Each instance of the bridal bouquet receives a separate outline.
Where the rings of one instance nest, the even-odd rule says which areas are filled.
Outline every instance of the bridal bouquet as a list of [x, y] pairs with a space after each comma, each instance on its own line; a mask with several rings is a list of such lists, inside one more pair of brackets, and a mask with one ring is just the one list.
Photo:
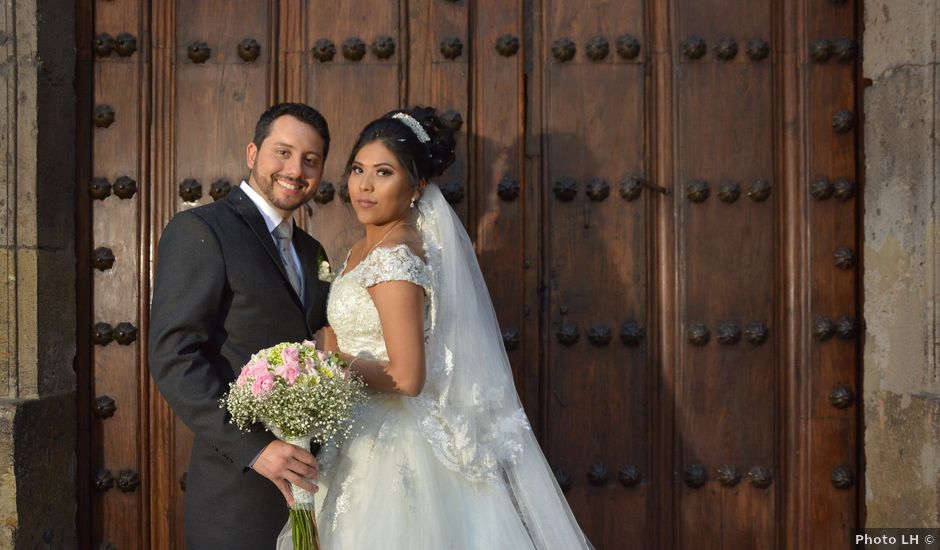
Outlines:
[[[278, 438], [308, 450], [311, 438], [323, 443], [330, 441], [338, 443], [350, 435], [353, 408], [365, 398], [362, 380], [348, 371], [344, 362], [335, 354], [328, 354], [315, 348], [315, 342], [307, 341], [301, 343], [283, 343], [260, 351], [253, 355], [221, 400], [221, 407], [228, 410], [233, 420], [244, 432], [259, 421]], [[289, 513], [294, 548], [298, 550], [319, 550], [319, 542], [314, 515], [314, 496], [301, 488], [291, 486], [294, 503]]]

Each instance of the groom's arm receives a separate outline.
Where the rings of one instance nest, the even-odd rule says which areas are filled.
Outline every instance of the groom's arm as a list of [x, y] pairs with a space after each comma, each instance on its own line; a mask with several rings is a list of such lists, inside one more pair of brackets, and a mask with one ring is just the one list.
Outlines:
[[201, 439], [207, 443], [229, 462], [238, 467], [247, 467], [274, 438], [268, 431], [257, 429], [245, 434], [229, 421], [229, 414], [219, 407], [219, 399], [227, 389], [226, 379], [221, 369], [228, 369], [228, 365], [214, 364], [206, 357], [205, 350], [222, 319], [220, 314], [227, 280], [224, 261], [217, 236], [207, 223], [195, 214], [187, 212], [174, 217], [167, 226], [159, 245], [151, 311], [149, 346], [149, 367], [155, 383], [179, 418]]

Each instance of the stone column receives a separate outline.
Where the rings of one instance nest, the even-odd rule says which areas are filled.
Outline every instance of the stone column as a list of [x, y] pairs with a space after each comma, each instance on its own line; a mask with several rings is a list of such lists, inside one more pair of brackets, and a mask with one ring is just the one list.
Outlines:
[[75, 0], [0, 0], [0, 190], [0, 290], [0, 512], [0, 548], [76, 548], [76, 415], [74, 374], [76, 311], [74, 184], [75, 178]]
[[867, 527], [940, 527], [940, 370], [938, 366], [938, 292], [940, 288], [940, 228], [938, 216], [940, 185], [940, 77], [938, 66], [940, 43], [940, 4], [935, 0], [865, 0], [864, 58], [863, 75], [872, 82], [865, 92], [864, 315], [867, 325], [864, 354], [864, 396]]

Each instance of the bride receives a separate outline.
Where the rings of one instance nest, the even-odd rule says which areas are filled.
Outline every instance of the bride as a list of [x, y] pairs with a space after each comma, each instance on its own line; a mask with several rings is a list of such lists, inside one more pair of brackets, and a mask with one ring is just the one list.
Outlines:
[[[320, 490], [317, 494], [317, 518], [323, 549], [559, 549], [592, 548], [578, 526], [533, 435], [514, 388], [512, 376], [489, 295], [465, 229], [431, 180], [454, 161], [453, 133], [441, 125], [430, 108], [417, 108], [407, 111], [394, 111], [364, 127], [345, 167], [351, 203], [366, 235], [351, 248], [333, 283], [329, 300], [325, 349], [338, 352], [369, 387], [369, 401], [357, 412], [353, 437], [338, 448], [327, 446], [319, 456]], [[278, 541], [278, 549], [290, 549], [290, 531], [286, 527]]]

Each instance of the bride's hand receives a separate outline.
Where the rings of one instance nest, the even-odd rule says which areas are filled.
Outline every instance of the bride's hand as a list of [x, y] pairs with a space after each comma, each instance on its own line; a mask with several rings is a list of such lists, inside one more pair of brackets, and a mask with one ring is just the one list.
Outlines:
[[306, 450], [280, 440], [275, 440], [266, 446], [255, 462], [252, 468], [261, 475], [270, 480], [276, 485], [289, 505], [294, 505], [290, 485], [294, 485], [314, 494], [319, 488], [308, 480], [318, 478], [317, 462], [314, 456]]
[[[358, 371], [354, 367], [354, 365], [359, 365], [364, 361], [363, 357], [343, 352], [337, 352], [337, 354], [346, 366], [342, 370], [344, 378], [347, 378]], [[362, 377], [362, 371], [357, 373]]]

